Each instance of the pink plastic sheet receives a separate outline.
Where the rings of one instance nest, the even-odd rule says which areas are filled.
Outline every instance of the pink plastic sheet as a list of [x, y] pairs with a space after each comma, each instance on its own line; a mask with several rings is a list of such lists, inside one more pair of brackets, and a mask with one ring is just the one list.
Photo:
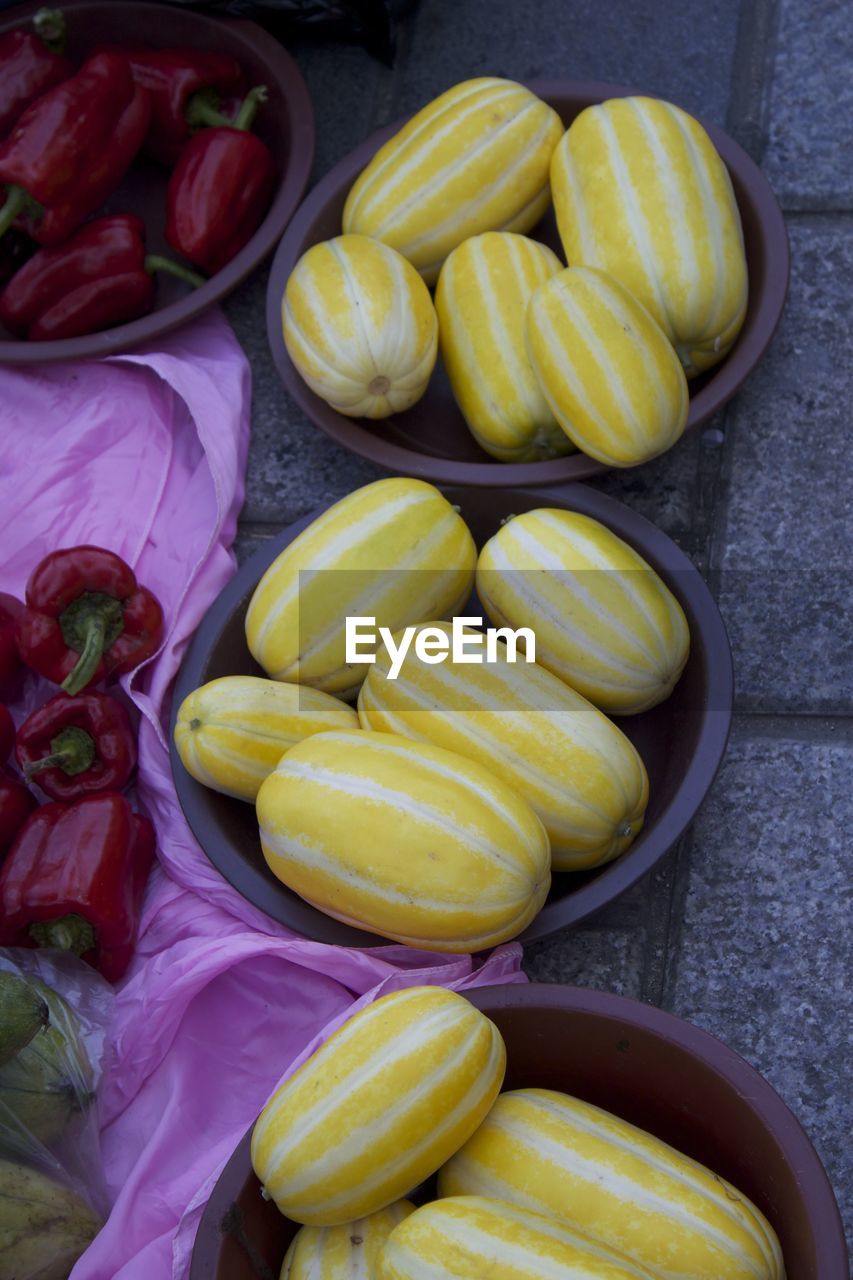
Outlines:
[[[107, 1225], [73, 1271], [73, 1280], [184, 1280], [198, 1220], [221, 1167], [279, 1080], [355, 1008], [396, 987], [425, 982], [457, 987], [522, 980], [519, 945], [499, 947], [479, 968], [467, 957], [445, 957], [394, 946], [361, 952], [319, 944], [292, 935], [240, 898], [210, 865], [185, 825], [172, 784], [166, 735], [169, 690], [188, 638], [235, 568], [231, 548], [242, 498], [249, 429], [250, 373], [245, 357], [221, 314], [214, 312], [153, 349], [95, 362], [0, 370], [0, 589], [21, 596], [31, 568], [51, 549], [88, 542], [110, 547], [126, 559], [164, 604], [167, 633], [159, 654], [123, 684], [141, 714], [138, 799], [157, 825], [160, 863], [149, 884], [136, 959], [117, 997], [102, 1099], [102, 1145], [113, 1208]], [[53, 690], [32, 677], [12, 710], [18, 719]]]

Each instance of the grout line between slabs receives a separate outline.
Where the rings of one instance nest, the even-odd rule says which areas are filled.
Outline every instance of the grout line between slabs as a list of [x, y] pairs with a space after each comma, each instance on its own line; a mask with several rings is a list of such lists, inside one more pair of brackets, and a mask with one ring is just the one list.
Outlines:
[[759, 164], [767, 147], [772, 89], [772, 61], [775, 50], [779, 24], [780, 0], [741, 0], [732, 71], [726, 129]]

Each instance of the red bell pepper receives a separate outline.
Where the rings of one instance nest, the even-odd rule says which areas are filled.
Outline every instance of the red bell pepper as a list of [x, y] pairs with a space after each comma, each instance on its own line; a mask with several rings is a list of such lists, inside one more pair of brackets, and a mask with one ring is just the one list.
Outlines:
[[183, 150], [168, 184], [166, 238], [170, 245], [210, 275], [230, 261], [252, 236], [267, 212], [275, 183], [275, 162], [269, 147], [249, 131], [258, 106], [266, 97], [265, 87], [259, 86], [248, 94], [232, 126], [204, 128], [192, 137]]
[[13, 843], [19, 831], [30, 814], [37, 806], [36, 799], [19, 778], [4, 766], [0, 766], [0, 856]]
[[6, 593], [0, 592], [0, 692], [7, 694], [12, 692], [23, 669], [17, 647], [15, 635], [17, 620], [23, 612], [24, 606], [18, 599]]
[[65, 244], [40, 250], [17, 273], [0, 295], [0, 319], [11, 331], [34, 340], [62, 339], [89, 333], [137, 318], [152, 309], [155, 291], [152, 272], [165, 270], [196, 286], [204, 283], [204, 278], [167, 259], [145, 253], [145, 225], [139, 217], [131, 214], [116, 214], [85, 223]]
[[137, 762], [136, 740], [129, 716], [123, 704], [106, 694], [90, 691], [73, 697], [61, 692], [38, 708], [23, 722], [17, 733], [16, 758], [27, 782], [35, 781], [53, 800], [70, 801], [98, 791], [118, 791], [129, 781]]
[[0, 36], [0, 137], [6, 136], [22, 113], [35, 99], [74, 74], [74, 66], [62, 53], [64, 38], [64, 20], [61, 11], [44, 9], [37, 12], [33, 20], [34, 30], [15, 29]]
[[193, 128], [211, 124], [220, 125], [224, 122], [217, 110], [223, 97], [233, 97], [242, 91], [245, 81], [240, 64], [229, 54], [200, 49], [176, 48], [149, 50], [133, 48], [118, 49], [127, 59], [136, 83], [148, 92], [151, 102], [151, 119], [142, 149], [151, 157], [171, 167], [176, 163]]
[[20, 656], [32, 669], [74, 695], [90, 685], [128, 672], [156, 651], [162, 631], [163, 618], [161, 606], [154, 595], [138, 583], [132, 570], [115, 552], [92, 546], [81, 546], [52, 552], [35, 567], [26, 587], [26, 606], [17, 622], [16, 635]]
[[15, 725], [10, 713], [5, 705], [0, 704], [0, 762], [8, 759], [15, 744]]
[[147, 93], [135, 85], [126, 59], [115, 53], [101, 53], [90, 58], [76, 75], [41, 96], [24, 111], [10, 137], [0, 144], [0, 181], [7, 185], [6, 201], [0, 210], [0, 235], [22, 214], [26, 230], [41, 243], [57, 243], [64, 239], [116, 188], [139, 150], [151, 115]]
[[106, 792], [85, 797], [68, 806], [53, 801], [38, 808], [21, 828], [0, 872], [0, 946], [55, 946], [76, 953], [114, 983], [124, 975], [132, 958], [143, 891], [154, 858], [155, 832], [147, 818], [133, 813], [124, 795]]

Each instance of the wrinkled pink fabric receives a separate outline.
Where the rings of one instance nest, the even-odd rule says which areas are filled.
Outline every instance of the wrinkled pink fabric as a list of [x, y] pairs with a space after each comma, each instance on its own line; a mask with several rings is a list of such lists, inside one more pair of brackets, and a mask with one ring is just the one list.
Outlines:
[[[113, 548], [131, 564], [164, 605], [167, 633], [159, 654], [122, 683], [141, 713], [137, 798], [156, 823], [160, 863], [149, 883], [135, 962], [119, 992], [101, 1101], [105, 1171], [114, 1203], [108, 1223], [72, 1272], [72, 1280], [184, 1280], [201, 1211], [222, 1166], [280, 1079], [356, 1008], [390, 989], [422, 982], [456, 987], [521, 980], [519, 945], [500, 947], [479, 967], [468, 957], [449, 958], [396, 946], [357, 951], [315, 943], [289, 933], [237, 895], [205, 858], [183, 819], [172, 783], [166, 735], [169, 689], [188, 639], [235, 567], [230, 549], [242, 500], [249, 427], [250, 374], [246, 360], [222, 314], [214, 312], [153, 348], [89, 363], [2, 369], [0, 378], [0, 589], [21, 596], [31, 568], [51, 549], [88, 542]], [[31, 677], [13, 711], [18, 719], [54, 690]]]

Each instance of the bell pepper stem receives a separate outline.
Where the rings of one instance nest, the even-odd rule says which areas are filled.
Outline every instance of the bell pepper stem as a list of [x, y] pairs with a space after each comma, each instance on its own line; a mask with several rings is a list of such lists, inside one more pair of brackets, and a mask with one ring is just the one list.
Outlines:
[[146, 255], [144, 262], [145, 270], [150, 274], [157, 272], [163, 272], [174, 276], [197, 288], [207, 283], [206, 278], [195, 272], [167, 258], [157, 255]]
[[78, 726], [71, 725], [64, 729], [51, 740], [51, 754], [24, 766], [25, 781], [30, 782], [36, 774], [52, 768], [60, 768], [70, 778], [85, 772], [93, 765], [96, 755], [94, 738], [86, 731]]
[[52, 947], [71, 952], [78, 956], [82, 956], [95, 947], [95, 934], [92, 925], [81, 916], [75, 913], [70, 913], [57, 919], [35, 922], [29, 926], [28, 934], [39, 947]]
[[212, 89], [200, 89], [189, 98], [184, 114], [187, 123], [192, 129], [202, 127], [231, 127], [232, 121], [218, 108], [219, 96]]
[[15, 220], [25, 209], [30, 201], [30, 196], [24, 188], [16, 184], [10, 184], [7, 188], [7, 197], [5, 203], [0, 209], [0, 238], [9, 229]]
[[63, 53], [65, 48], [67, 35], [64, 16], [61, 10], [46, 7], [38, 10], [33, 19], [33, 25], [36, 33], [49, 50], [56, 53]]
[[266, 85], [259, 85], [250, 90], [243, 101], [239, 110], [233, 122], [232, 127], [238, 130], [247, 131], [251, 129], [260, 105], [268, 100], [268, 91]]
[[71, 696], [75, 695], [87, 686], [94, 676], [103, 654], [106, 628], [104, 620], [93, 616], [86, 630], [85, 643], [78, 660], [71, 672], [62, 682], [60, 687]]

